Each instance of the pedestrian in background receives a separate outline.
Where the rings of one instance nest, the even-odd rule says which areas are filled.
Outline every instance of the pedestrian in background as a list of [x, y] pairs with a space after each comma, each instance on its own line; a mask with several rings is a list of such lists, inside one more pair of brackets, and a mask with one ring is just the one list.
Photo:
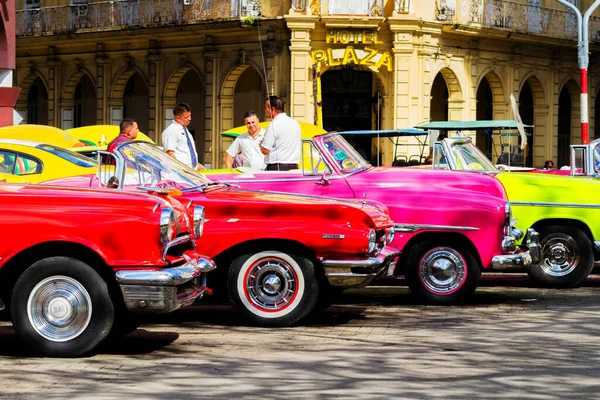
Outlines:
[[272, 120], [267, 129], [261, 145], [261, 152], [267, 156], [266, 161], [266, 170], [285, 171], [297, 169], [300, 161], [301, 145], [301, 129], [299, 123], [287, 115], [284, 110], [284, 103], [282, 99], [276, 96], [270, 96], [265, 103], [266, 116]]
[[126, 118], [121, 121], [120, 126], [120, 134], [110, 142], [108, 144], [106, 149], [111, 153], [118, 144], [134, 140], [138, 137], [139, 129], [137, 122], [133, 119], [129, 118]]
[[544, 166], [544, 170], [547, 170], [554, 169], [554, 164], [552, 160], [546, 160]]
[[225, 168], [232, 168], [236, 154], [241, 153], [243, 162], [242, 166], [258, 170], [265, 170], [265, 157], [261, 151], [260, 146], [264, 137], [265, 131], [259, 125], [259, 119], [255, 111], [249, 111], [244, 114], [244, 123], [248, 130], [247, 132], [237, 137], [226, 151], [225, 160]]
[[182, 102], [177, 104], [173, 110], [174, 118], [172, 122], [162, 133], [162, 144], [165, 151], [170, 155], [195, 170], [204, 170], [205, 168], [198, 161], [198, 156], [193, 137], [187, 128], [191, 121], [191, 110], [188, 104]]

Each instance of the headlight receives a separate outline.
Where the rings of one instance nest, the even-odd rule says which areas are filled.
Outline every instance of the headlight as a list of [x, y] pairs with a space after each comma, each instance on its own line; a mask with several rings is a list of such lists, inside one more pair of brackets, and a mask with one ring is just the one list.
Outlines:
[[165, 243], [172, 241], [176, 236], [176, 215], [174, 210], [166, 208], [161, 209], [160, 224], [160, 233], [162, 242]]
[[376, 234], [375, 230], [371, 229], [369, 232], [368, 239], [369, 240], [368, 245], [368, 254], [373, 254], [376, 250]]
[[193, 216], [194, 220], [194, 231], [196, 238], [200, 238], [202, 235], [205, 216], [205, 210], [203, 206], [194, 205], [194, 210]]
[[387, 235], [386, 240], [387, 245], [391, 245], [392, 241], [393, 242], [395, 235], [395, 229], [392, 225], [387, 231]]

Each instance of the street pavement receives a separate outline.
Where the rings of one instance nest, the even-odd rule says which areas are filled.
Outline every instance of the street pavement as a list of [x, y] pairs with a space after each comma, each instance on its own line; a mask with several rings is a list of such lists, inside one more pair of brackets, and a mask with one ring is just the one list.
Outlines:
[[75, 359], [31, 358], [18, 340], [9, 322], [0, 320], [0, 399], [120, 399], [124, 398], [147, 399], [390, 399], [577, 399], [600, 398], [600, 277], [590, 277], [580, 289], [556, 290], [531, 287], [531, 281], [521, 276], [502, 277], [488, 276], [468, 303], [458, 306], [430, 306], [418, 304], [403, 285], [378, 286], [346, 292], [336, 305], [315, 315], [299, 327], [272, 329], [244, 326], [230, 307], [224, 304], [199, 304], [168, 315], [149, 317], [137, 331], [118, 341], [105, 346], [95, 356]]

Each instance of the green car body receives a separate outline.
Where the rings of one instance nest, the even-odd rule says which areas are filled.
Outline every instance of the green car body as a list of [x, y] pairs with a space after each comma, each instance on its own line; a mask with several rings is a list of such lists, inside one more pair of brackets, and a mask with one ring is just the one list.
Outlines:
[[590, 176], [572, 176], [547, 173], [539, 173], [532, 169], [527, 172], [500, 171], [472, 142], [470, 138], [461, 137], [446, 139], [434, 143], [433, 167], [482, 173], [494, 174], [504, 186], [513, 211], [513, 215], [517, 220], [516, 227], [525, 232], [529, 227], [534, 229], [540, 234], [541, 262], [527, 271], [533, 279], [545, 285], [555, 287], [574, 287], [582, 283], [592, 270], [595, 259], [599, 259], [600, 239], [600, 179]]

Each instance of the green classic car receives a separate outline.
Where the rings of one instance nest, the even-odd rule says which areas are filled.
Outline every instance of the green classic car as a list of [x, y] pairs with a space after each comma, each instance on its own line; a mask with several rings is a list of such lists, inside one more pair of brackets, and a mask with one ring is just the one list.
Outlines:
[[435, 142], [433, 146], [433, 168], [470, 171], [476, 173], [492, 173], [501, 181], [513, 208], [513, 215], [517, 220], [516, 226], [524, 231], [531, 227], [539, 232], [542, 255], [540, 264], [530, 268], [528, 272], [531, 278], [545, 285], [555, 287], [574, 287], [580, 285], [590, 273], [596, 260], [600, 260], [600, 181], [591, 176], [572, 177], [552, 174], [525, 172], [502, 172], [476, 147], [468, 137], [454, 137]]

